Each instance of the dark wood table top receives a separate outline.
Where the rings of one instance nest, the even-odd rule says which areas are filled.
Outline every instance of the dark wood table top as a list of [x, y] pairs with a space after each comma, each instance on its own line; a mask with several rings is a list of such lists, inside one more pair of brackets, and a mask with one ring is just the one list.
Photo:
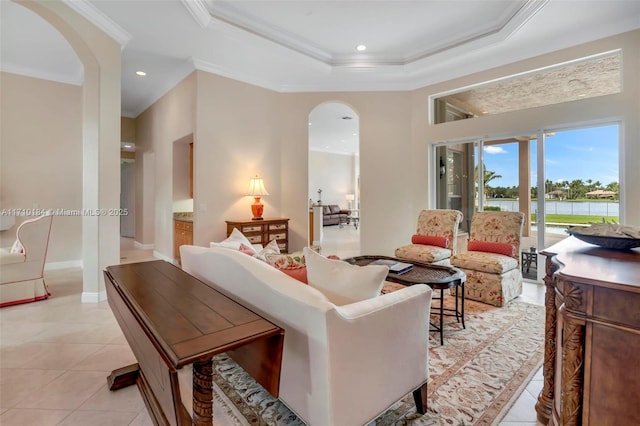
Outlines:
[[405, 285], [420, 284], [426, 284], [436, 288], [440, 286], [451, 287], [460, 284], [466, 280], [466, 274], [460, 269], [448, 266], [436, 265], [409, 260], [377, 255], [368, 255], [366, 256], [360, 256], [344, 259], [348, 263], [362, 266], [367, 265], [376, 260], [382, 259], [389, 260], [394, 260], [399, 262], [412, 264], [413, 268], [407, 272], [400, 274], [389, 272], [388, 277], [389, 280], [398, 282]]
[[640, 292], [640, 249], [624, 250], [607, 249], [581, 241], [571, 236], [541, 251], [543, 255], [555, 258], [562, 266], [557, 273], [570, 280], [598, 285], [604, 287], [618, 288], [622, 286], [629, 286], [635, 289], [624, 289], [630, 291]]
[[106, 267], [106, 271], [112, 278], [113, 283], [127, 296], [126, 300], [131, 310], [154, 338], [175, 368], [179, 368], [197, 361], [209, 359], [214, 355], [266, 337], [281, 334], [281, 329], [248, 309], [166, 261], [152, 261]]

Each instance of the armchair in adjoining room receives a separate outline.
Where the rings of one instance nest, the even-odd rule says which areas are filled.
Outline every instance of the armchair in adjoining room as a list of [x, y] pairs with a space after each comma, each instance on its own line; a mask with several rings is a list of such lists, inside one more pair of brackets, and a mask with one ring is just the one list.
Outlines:
[[457, 252], [457, 238], [459, 225], [463, 217], [462, 213], [457, 210], [436, 209], [432, 210], [422, 210], [419, 215], [416, 234], [411, 237], [412, 244], [401, 246], [395, 250], [395, 256], [404, 259], [436, 264], [449, 264], [450, 257]]
[[18, 228], [16, 233], [17, 237], [12, 249], [0, 249], [0, 307], [36, 301], [48, 298], [50, 294], [44, 281], [44, 269], [53, 217], [50, 213], [42, 216], [24, 221]]
[[525, 215], [520, 212], [476, 212], [472, 218], [467, 252], [456, 254], [451, 259], [452, 265], [463, 270], [467, 276], [465, 287], [465, 297], [474, 300], [497, 306], [503, 306], [511, 300], [522, 294], [522, 274], [520, 268], [520, 246]]

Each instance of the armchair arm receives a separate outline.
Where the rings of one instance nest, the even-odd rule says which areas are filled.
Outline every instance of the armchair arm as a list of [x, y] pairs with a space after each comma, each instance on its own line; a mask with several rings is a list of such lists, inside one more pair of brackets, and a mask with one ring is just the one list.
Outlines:
[[4, 264], [21, 263], [25, 262], [25, 256], [20, 253], [13, 253], [8, 249], [2, 248], [0, 251], [0, 264]]
[[[428, 355], [429, 319], [432, 291], [427, 285], [419, 284], [377, 297], [337, 308], [327, 316], [327, 328], [331, 396], [337, 412], [349, 412], [349, 407], [357, 406], [367, 417], [374, 418], [379, 412], [418, 387], [428, 380]], [[384, 393], [379, 390], [379, 383], [384, 383]]]

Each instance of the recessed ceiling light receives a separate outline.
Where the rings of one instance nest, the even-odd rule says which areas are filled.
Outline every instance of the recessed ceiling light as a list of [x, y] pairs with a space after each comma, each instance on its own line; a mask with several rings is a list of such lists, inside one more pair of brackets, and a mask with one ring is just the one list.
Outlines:
[[353, 133], [352, 136], [357, 136], [357, 133]]
[[136, 71], [136, 75], [141, 76], [146, 76], [146, 72], [142, 71]]
[[365, 51], [367, 49], [366, 45], [362, 44], [358, 44], [356, 47], [356, 50], [360, 52]]
[[307, 124], [310, 126], [313, 124], [310, 122]]

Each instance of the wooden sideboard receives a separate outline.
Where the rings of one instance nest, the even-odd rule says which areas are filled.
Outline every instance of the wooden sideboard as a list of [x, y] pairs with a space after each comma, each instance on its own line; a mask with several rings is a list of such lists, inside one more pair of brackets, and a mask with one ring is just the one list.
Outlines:
[[[175, 266], [165, 261], [151, 261], [107, 267], [104, 273], [108, 303], [138, 362], [133, 365], [116, 370], [108, 378], [109, 389], [114, 390], [137, 383], [154, 425], [212, 425], [212, 382], [214, 373], [211, 360], [215, 354], [225, 352], [240, 365], [274, 396], [278, 396], [284, 334], [283, 330]], [[193, 363], [193, 413], [188, 413], [182, 402], [177, 370]]]
[[183, 245], [193, 245], [193, 221], [174, 219], [174, 258], [180, 263], [180, 253], [179, 248]]
[[250, 242], [254, 244], [261, 244], [265, 246], [273, 239], [277, 240], [280, 251], [287, 254], [289, 250], [288, 226], [289, 218], [276, 218], [274, 219], [252, 220], [226, 221], [228, 237], [235, 227], [245, 235]]
[[542, 423], [551, 425], [616, 426], [640, 424], [640, 374], [638, 370], [640, 363], [640, 249], [621, 251], [604, 249], [570, 237], [540, 252], [546, 257], [546, 290], [545, 351], [543, 372], [544, 384], [536, 405], [537, 416]]

